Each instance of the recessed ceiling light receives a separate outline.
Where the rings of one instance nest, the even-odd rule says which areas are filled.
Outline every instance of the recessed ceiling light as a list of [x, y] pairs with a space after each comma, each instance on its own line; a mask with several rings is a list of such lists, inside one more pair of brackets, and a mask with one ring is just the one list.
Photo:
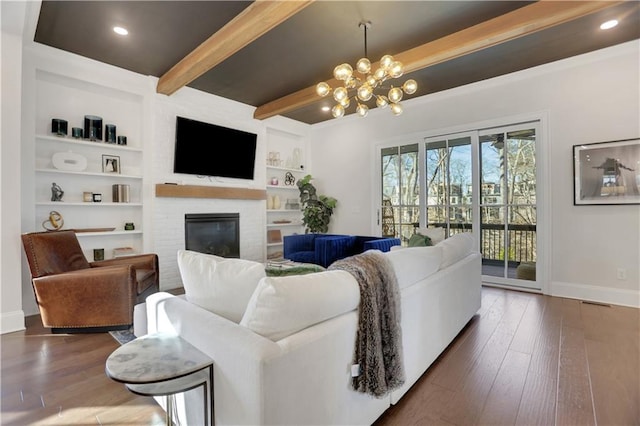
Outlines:
[[607, 21], [600, 25], [600, 29], [605, 30], [607, 30], [613, 28], [619, 24], [618, 20], [614, 20], [616, 19]]
[[113, 29], [114, 32], [120, 35], [128, 35], [128, 30], [122, 27], [116, 26]]
[[320, 109], [325, 112], [330, 111], [331, 108], [328, 106], [324, 106]]

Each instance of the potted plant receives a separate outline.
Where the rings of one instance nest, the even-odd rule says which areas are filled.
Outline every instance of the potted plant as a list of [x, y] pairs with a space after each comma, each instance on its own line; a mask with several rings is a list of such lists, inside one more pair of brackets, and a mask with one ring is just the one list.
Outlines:
[[322, 195], [318, 195], [315, 187], [311, 182], [312, 178], [311, 174], [306, 176], [298, 180], [297, 184], [300, 194], [301, 209], [303, 213], [303, 222], [305, 226], [305, 233], [327, 233], [328, 227], [333, 210], [336, 206], [337, 202], [335, 198]]

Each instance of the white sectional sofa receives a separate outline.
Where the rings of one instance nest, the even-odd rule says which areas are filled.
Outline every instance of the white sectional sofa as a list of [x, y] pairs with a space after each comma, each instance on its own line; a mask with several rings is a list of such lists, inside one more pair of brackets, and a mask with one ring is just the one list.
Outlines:
[[[420, 377], [480, 308], [481, 276], [481, 259], [471, 234], [458, 234], [430, 247], [406, 248], [385, 253], [395, 270], [401, 294], [401, 320], [405, 377], [405, 385], [380, 399], [350, 390], [351, 367], [358, 320], [359, 287], [355, 279], [346, 271], [330, 271], [290, 277], [264, 277], [264, 269], [260, 263], [222, 258], [184, 251], [177, 254], [186, 294], [182, 297], [160, 292], [150, 296], [145, 304], [136, 306], [135, 333], [171, 332], [178, 334], [214, 360], [214, 418], [217, 425], [262, 424], [350, 424], [371, 424], [392, 404], [396, 403]], [[202, 424], [202, 394], [195, 389], [177, 398], [183, 424]]]

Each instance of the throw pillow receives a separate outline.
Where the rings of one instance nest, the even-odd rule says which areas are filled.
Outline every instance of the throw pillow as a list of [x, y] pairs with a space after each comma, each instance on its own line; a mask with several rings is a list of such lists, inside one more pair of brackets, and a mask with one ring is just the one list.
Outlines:
[[408, 245], [410, 247], [417, 247], [432, 246], [433, 244], [431, 238], [427, 236], [423, 235], [419, 233], [416, 233], [409, 238]]
[[345, 271], [328, 271], [298, 276], [268, 277], [261, 280], [251, 298], [240, 324], [257, 333], [273, 341], [278, 341], [303, 329], [350, 311], [356, 309], [360, 299], [359, 286], [351, 274]]
[[178, 253], [178, 264], [185, 291], [185, 296], [188, 301], [214, 313], [237, 323], [241, 320], [246, 308], [247, 304], [259, 282], [265, 275], [265, 269], [263, 264], [248, 260], [227, 258], [181, 249]]

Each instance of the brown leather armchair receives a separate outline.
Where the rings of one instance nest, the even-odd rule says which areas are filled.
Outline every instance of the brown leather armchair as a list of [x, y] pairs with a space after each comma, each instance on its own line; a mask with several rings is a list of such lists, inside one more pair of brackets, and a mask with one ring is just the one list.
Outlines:
[[23, 234], [22, 240], [31, 273], [34, 292], [44, 326], [50, 328], [53, 333], [77, 333], [127, 329], [133, 322], [133, 307], [135, 303], [144, 301], [147, 296], [158, 291], [159, 285], [158, 258], [156, 254], [144, 254], [88, 263], [83, 253], [74, 231], [61, 231], [39, 232]]

